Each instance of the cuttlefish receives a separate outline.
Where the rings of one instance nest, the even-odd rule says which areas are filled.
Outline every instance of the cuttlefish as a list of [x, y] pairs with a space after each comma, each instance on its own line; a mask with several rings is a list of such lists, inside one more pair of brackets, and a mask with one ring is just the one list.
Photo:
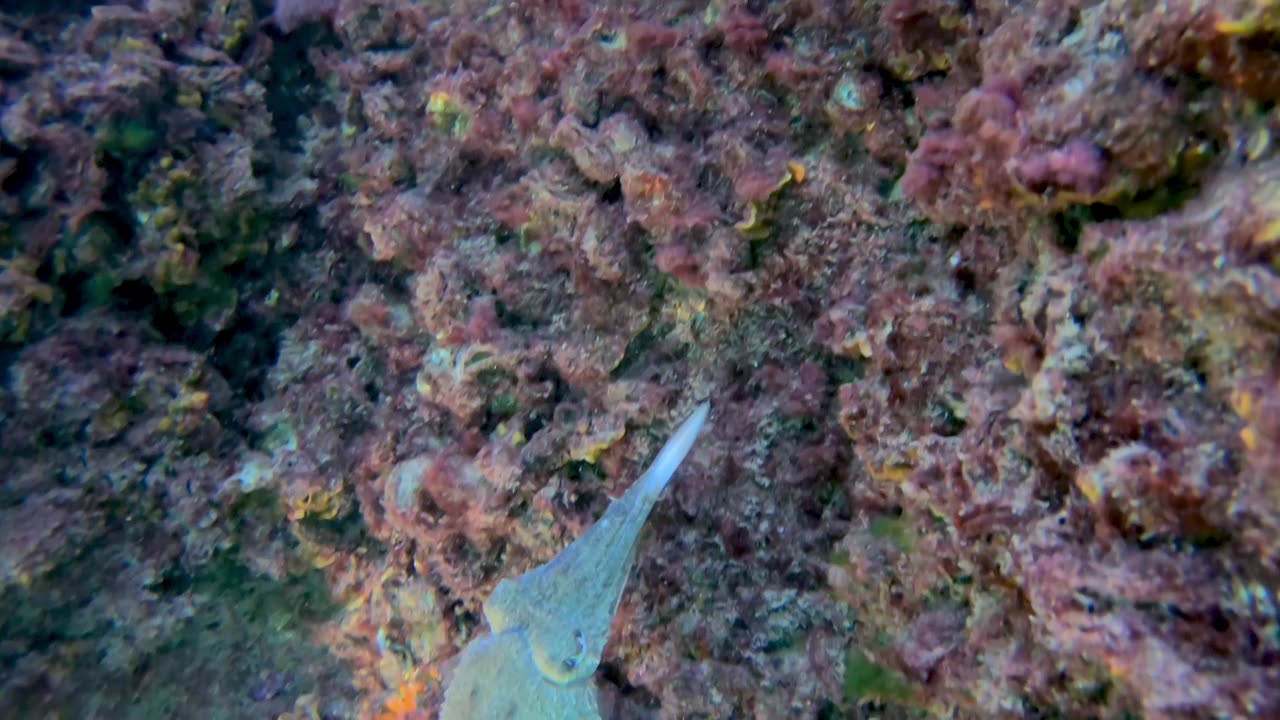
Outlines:
[[612, 501], [599, 520], [580, 537], [545, 564], [516, 577], [500, 581], [482, 608], [491, 633], [476, 638], [464, 648], [445, 694], [440, 720], [600, 720], [592, 676], [600, 663], [610, 628], [636, 555], [639, 535], [650, 511], [692, 447], [709, 413], [709, 404], [703, 403], [684, 421], [640, 478], [620, 497]]

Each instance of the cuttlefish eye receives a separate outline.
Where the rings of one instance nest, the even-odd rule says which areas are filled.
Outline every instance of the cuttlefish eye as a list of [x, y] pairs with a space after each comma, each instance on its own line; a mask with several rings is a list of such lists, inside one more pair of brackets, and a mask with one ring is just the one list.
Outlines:
[[562, 663], [567, 670], [573, 670], [578, 666], [581, 657], [585, 654], [587, 649], [584, 634], [579, 630], [574, 630], [574, 639], [578, 646], [578, 651], [576, 655], [571, 657], [565, 658]]

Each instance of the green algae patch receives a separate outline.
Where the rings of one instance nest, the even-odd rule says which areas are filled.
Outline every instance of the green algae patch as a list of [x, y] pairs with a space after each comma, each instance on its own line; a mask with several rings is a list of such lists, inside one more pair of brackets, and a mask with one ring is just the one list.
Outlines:
[[[0, 707], [26, 707], [32, 717], [110, 717], [125, 720], [147, 720], [187, 716], [197, 707], [199, 717], [211, 720], [277, 716], [291, 710], [298, 697], [325, 688], [347, 688], [351, 669], [313, 639], [314, 627], [333, 618], [339, 609], [322, 571], [311, 568], [300, 558], [290, 557], [287, 564], [300, 569], [271, 578], [254, 571], [248, 556], [260, 532], [284, 523], [278, 500], [263, 491], [241, 499], [235, 506], [235, 520], [243, 526], [237, 542], [193, 569], [180, 562], [156, 563], [154, 569], [138, 561], [147, 552], [166, 552], [149, 517], [122, 497], [110, 516], [129, 517], [132, 524], [87, 544], [83, 554], [58, 565], [27, 583], [0, 588], [0, 603], [8, 611], [0, 621], [0, 634], [19, 648], [29, 648], [65, 673], [65, 690], [54, 693], [29, 693], [21, 689], [0, 691]], [[329, 694], [346, 702], [354, 699], [353, 692], [340, 689]]]
[[912, 702], [915, 694], [909, 682], [900, 674], [873, 661], [857, 648], [850, 648], [845, 658], [844, 687], [845, 702], [852, 703], [873, 700], [889, 703], [904, 704]]
[[890, 542], [897, 548], [905, 553], [914, 550], [914, 542], [908, 524], [901, 518], [885, 514], [875, 516], [871, 521], [870, 530], [873, 537]]
[[150, 124], [140, 120], [130, 119], [116, 123], [101, 133], [99, 140], [100, 151], [119, 157], [133, 156], [147, 154], [158, 148], [161, 140], [160, 132]]

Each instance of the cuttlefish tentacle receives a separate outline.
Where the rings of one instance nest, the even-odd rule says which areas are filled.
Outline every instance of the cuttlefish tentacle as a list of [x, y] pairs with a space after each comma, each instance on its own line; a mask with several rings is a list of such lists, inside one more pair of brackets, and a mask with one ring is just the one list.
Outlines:
[[618, 605], [636, 555], [639, 534], [652, 508], [693, 445], [710, 409], [705, 403], [696, 409], [661, 449], [652, 465], [624, 494], [610, 504], [600, 519], [583, 535], [546, 564], [517, 577], [501, 581], [484, 607], [485, 616], [496, 633], [511, 627], [524, 627], [536, 664], [548, 680], [564, 685], [589, 677], [597, 670]]
[[[590, 679], [600, 663], [609, 630], [636, 555], [639, 534], [655, 503], [692, 447], [709, 413], [709, 404], [700, 405], [665, 444], [647, 471], [619, 498], [613, 501], [594, 525], [547, 564], [499, 583], [483, 608], [493, 635], [472, 642], [464, 651], [446, 695], [441, 718], [545, 717], [549, 719], [598, 717]], [[519, 697], [557, 708], [552, 714], [508, 714], [509, 707], [529, 708]]]

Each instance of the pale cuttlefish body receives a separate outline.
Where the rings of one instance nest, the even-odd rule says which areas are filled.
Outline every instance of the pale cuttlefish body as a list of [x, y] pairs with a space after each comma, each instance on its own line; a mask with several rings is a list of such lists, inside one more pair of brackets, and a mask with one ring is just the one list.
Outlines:
[[483, 609], [492, 633], [475, 639], [463, 650], [445, 694], [441, 720], [596, 720], [600, 718], [592, 676], [598, 667], [621, 596], [634, 561], [640, 531], [653, 506], [692, 447], [709, 413], [709, 404], [702, 403], [663, 446], [650, 468], [619, 498], [612, 501], [599, 521], [545, 565], [499, 583]]

